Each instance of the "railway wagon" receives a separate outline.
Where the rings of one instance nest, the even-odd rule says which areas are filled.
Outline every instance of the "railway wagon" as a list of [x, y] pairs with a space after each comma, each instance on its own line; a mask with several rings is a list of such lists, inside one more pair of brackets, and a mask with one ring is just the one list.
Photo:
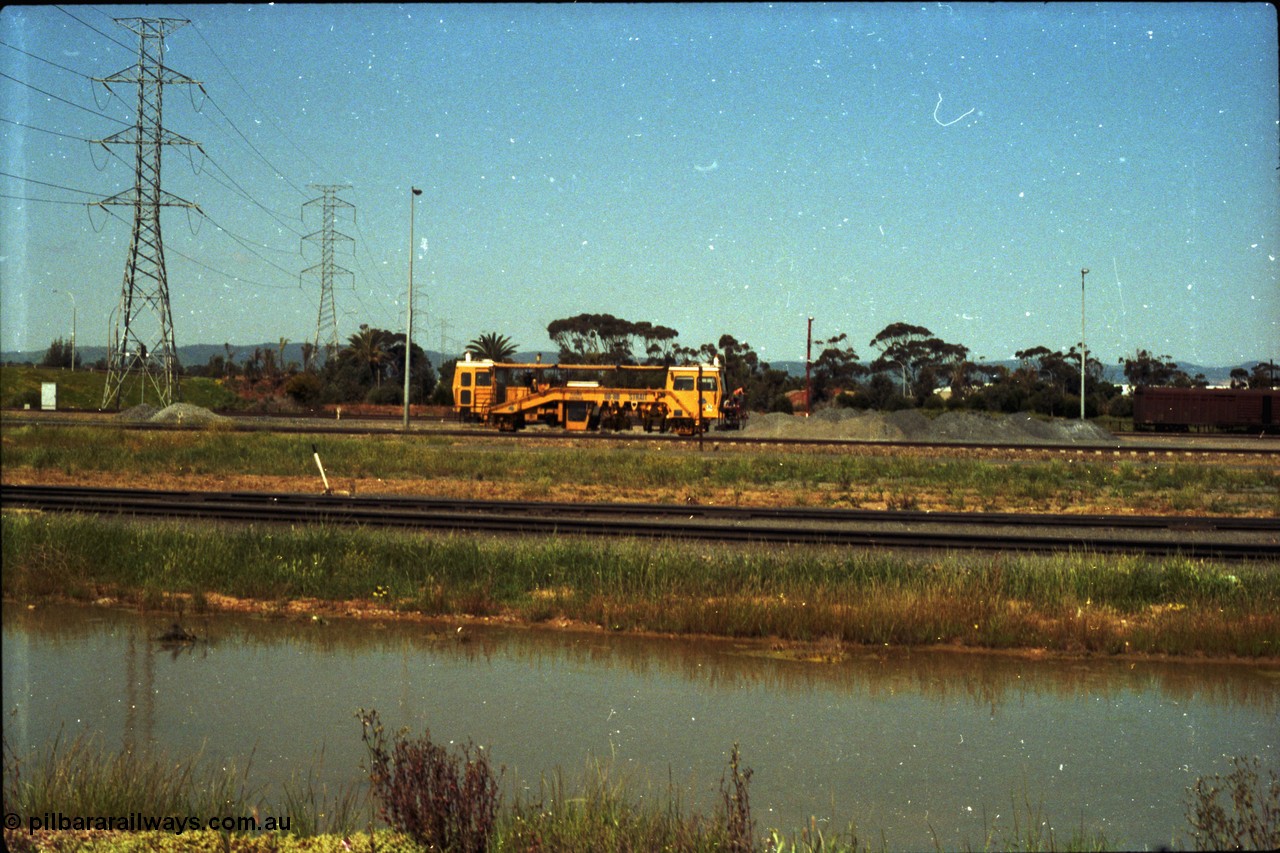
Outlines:
[[454, 411], [464, 420], [479, 421], [510, 432], [536, 422], [575, 431], [601, 429], [624, 430], [640, 424], [646, 430], [692, 435], [703, 432], [724, 419], [721, 373], [719, 363], [676, 366], [588, 365], [495, 362], [488, 360], [472, 360], [469, 356], [456, 364], [453, 380]]
[[1134, 430], [1182, 431], [1195, 430], [1241, 430], [1275, 432], [1280, 431], [1280, 389], [1212, 389], [1139, 387], [1134, 394]]

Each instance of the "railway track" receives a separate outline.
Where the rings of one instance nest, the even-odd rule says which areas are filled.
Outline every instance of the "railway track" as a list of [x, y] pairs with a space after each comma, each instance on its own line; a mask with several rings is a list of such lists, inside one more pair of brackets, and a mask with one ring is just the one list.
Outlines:
[[199, 492], [39, 486], [0, 486], [0, 505], [11, 508], [152, 518], [187, 518], [233, 523], [341, 524], [519, 535], [561, 535], [778, 544], [822, 544], [854, 547], [1001, 551], [1045, 553], [1077, 552], [1226, 559], [1280, 559], [1280, 519], [1265, 518], [959, 513], [652, 504], [596, 504], [455, 500], [424, 497], [330, 496], [292, 493]]
[[[647, 433], [640, 430], [569, 432], [539, 426], [519, 432], [503, 432], [478, 426], [460, 426], [448, 421], [419, 421], [415, 421], [407, 435], [426, 438], [481, 439], [504, 441], [599, 442], [637, 441], [682, 443], [693, 447], [709, 444], [787, 448], [834, 447], [947, 451], [952, 452], [981, 451], [1075, 457], [1165, 458], [1256, 457], [1265, 460], [1280, 458], [1280, 436], [1228, 436], [1217, 434], [1158, 435], [1147, 433], [1125, 433], [1112, 443], [1015, 443], [971, 441], [936, 442], [909, 440], [789, 437], [745, 435], [735, 432], [712, 431], [699, 438], [665, 433]], [[234, 431], [337, 436], [406, 434], [397, 419], [335, 421], [321, 418], [284, 418], [260, 417], [236, 417], [225, 427]], [[6, 413], [7, 424], [47, 427], [96, 426], [139, 431], [202, 431], [208, 425], [188, 423], [122, 422], [107, 414], [70, 418], [61, 413]]]

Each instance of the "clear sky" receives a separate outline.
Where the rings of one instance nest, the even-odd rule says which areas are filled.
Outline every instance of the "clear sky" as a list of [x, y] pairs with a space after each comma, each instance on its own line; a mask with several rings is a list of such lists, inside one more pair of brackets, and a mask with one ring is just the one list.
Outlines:
[[112, 18], [165, 17], [191, 21], [167, 37], [166, 67], [204, 84], [164, 86], [164, 127], [201, 145], [203, 152], [166, 148], [163, 188], [203, 210], [166, 209], [162, 218], [177, 345], [314, 339], [320, 280], [298, 275], [320, 259], [302, 237], [320, 229], [316, 184], [344, 184], [356, 219], [340, 218], [337, 229], [355, 240], [336, 261], [355, 275], [335, 282], [340, 339], [364, 324], [403, 330], [409, 265], [410, 187], [421, 187], [415, 221], [415, 341], [454, 353], [483, 332], [506, 334], [524, 350], [551, 349], [546, 324], [585, 311], [675, 327], [688, 347], [731, 334], [771, 361], [803, 359], [807, 316], [818, 339], [845, 333], [864, 358], [874, 335], [892, 321], [920, 325], [990, 361], [1036, 345], [1065, 350], [1080, 341], [1080, 269], [1087, 266], [1087, 346], [1106, 364], [1141, 347], [1188, 364], [1228, 365], [1280, 356], [1280, 136], [1276, 10], [1264, 3], [914, 3], [873, 4], [9, 6], [0, 11], [0, 328], [3, 350], [40, 349], [69, 332], [74, 298], [79, 346], [104, 345], [121, 290], [132, 222], [129, 208], [85, 205], [133, 187], [132, 150], [90, 143], [133, 125], [137, 86], [92, 84], [136, 63], [138, 38]]

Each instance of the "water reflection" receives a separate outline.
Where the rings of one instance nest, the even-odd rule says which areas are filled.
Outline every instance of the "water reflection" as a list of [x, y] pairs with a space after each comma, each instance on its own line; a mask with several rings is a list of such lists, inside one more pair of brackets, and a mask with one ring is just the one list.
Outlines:
[[83, 608], [26, 608], [4, 606], [4, 695], [7, 737], [20, 748], [64, 732], [101, 732], [110, 746], [161, 745], [172, 753], [203, 751], [212, 760], [244, 760], [253, 750], [255, 778], [274, 785], [324, 751], [327, 781], [358, 778], [361, 755], [355, 709], [377, 707], [390, 730], [406, 725], [445, 740], [474, 740], [490, 747], [511, 778], [531, 784], [557, 766], [576, 772], [591, 755], [608, 760], [664, 793], [668, 779], [693, 787], [695, 804], [711, 805], [732, 742], [755, 771], [751, 798], [761, 825], [791, 828], [815, 815], [837, 829], [855, 817], [863, 831], [898, 848], [934, 847], [933, 831], [945, 846], [981, 842], [984, 825], [1011, 822], [1010, 804], [1027, 797], [1055, 822], [1060, 837], [1081, 825], [1105, 832], [1114, 845], [1137, 847], [1170, 844], [1184, 829], [1182, 790], [1200, 774], [1224, 771], [1231, 754], [1258, 755], [1277, 764], [1280, 667], [1108, 660], [1062, 662], [977, 654], [885, 652], [857, 654], [837, 665], [780, 660], [755, 644], [493, 629], [412, 623], [299, 623], [238, 617], [188, 618], [200, 642], [164, 649], [155, 640], [173, 619]]

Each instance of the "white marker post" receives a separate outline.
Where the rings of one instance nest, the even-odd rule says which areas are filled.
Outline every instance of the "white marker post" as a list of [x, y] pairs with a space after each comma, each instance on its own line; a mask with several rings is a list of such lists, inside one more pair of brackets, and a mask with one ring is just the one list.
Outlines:
[[324, 487], [324, 494], [329, 495], [331, 491], [316, 445], [313, 442], [313, 456], [320, 473]]

